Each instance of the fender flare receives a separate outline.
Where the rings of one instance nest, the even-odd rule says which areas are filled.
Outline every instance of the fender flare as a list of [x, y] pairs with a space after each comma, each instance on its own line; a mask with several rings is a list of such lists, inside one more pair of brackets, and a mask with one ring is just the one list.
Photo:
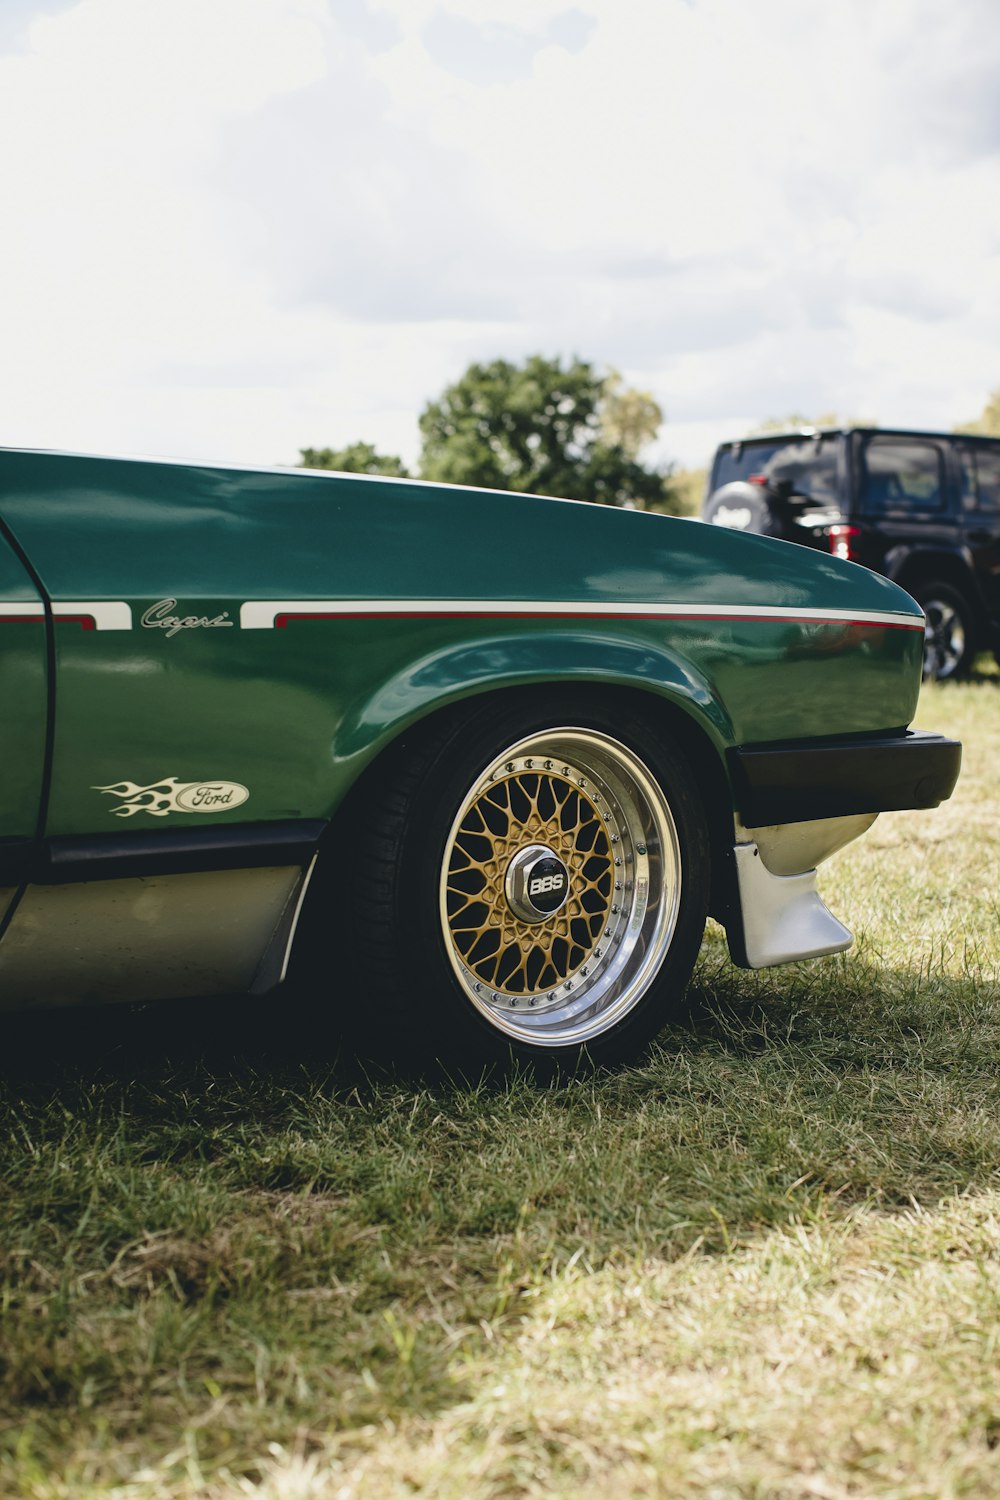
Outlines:
[[708, 681], [683, 655], [596, 628], [584, 631], [489, 635], [424, 654], [381, 683], [371, 695], [347, 708], [338, 733], [336, 759], [357, 774], [396, 737], [436, 711], [480, 694], [557, 681], [631, 688], [650, 695], [683, 711], [710, 741], [723, 761], [725, 750], [735, 743], [734, 729], [724, 705]]
[[926, 564], [933, 565], [936, 559], [941, 559], [947, 571], [960, 570], [965, 574], [973, 591], [977, 588], [972, 557], [967, 547], [961, 546], [900, 543], [886, 552], [884, 562], [884, 574], [892, 581], [896, 582], [901, 574], [912, 564], [919, 566]]
[[[905, 544], [892, 548], [886, 553], [883, 566], [886, 576], [904, 588], [918, 584], [921, 578], [935, 576], [961, 590], [967, 599], [980, 631], [985, 629], [988, 616], [987, 608], [969, 549], [965, 546]], [[917, 576], [907, 577], [911, 568]]]

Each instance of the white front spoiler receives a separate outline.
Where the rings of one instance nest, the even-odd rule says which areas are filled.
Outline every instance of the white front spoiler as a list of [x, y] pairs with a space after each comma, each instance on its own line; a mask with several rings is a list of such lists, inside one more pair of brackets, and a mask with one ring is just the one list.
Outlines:
[[827, 908], [816, 889], [816, 866], [869, 828], [875, 820], [875, 813], [747, 830], [737, 822], [734, 855], [743, 944], [730, 933], [730, 948], [735, 961], [754, 969], [840, 952], [852, 946], [853, 935]]

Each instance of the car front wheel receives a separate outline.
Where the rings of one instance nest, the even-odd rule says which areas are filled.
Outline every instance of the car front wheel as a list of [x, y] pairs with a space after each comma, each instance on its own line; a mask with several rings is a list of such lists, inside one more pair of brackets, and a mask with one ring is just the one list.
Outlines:
[[702, 938], [708, 902], [709, 852], [705, 815], [687, 759], [632, 712], [613, 713], [576, 694], [555, 693], [546, 707], [537, 699], [474, 705], [398, 755], [377, 806], [371, 807], [353, 928], [355, 939], [374, 956], [365, 987], [379, 1033], [447, 1060], [476, 1066], [510, 1057], [528, 1061], [617, 1063], [635, 1057], [665, 1023], [687, 984]]

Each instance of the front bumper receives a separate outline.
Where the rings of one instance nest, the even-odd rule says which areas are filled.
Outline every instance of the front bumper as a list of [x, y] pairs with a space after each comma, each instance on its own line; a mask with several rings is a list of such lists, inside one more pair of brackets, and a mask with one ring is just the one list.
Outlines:
[[879, 812], [934, 807], [951, 795], [961, 766], [961, 744], [945, 737], [922, 732], [902, 732], [873, 738], [844, 737], [827, 740], [742, 747], [729, 752], [737, 815], [735, 843], [731, 851], [732, 893], [725, 921], [731, 956], [740, 967], [759, 968], [842, 951], [852, 944], [852, 933], [829, 912], [816, 890], [816, 865], [871, 826]]
[[934, 808], [951, 795], [961, 767], [961, 743], [925, 731], [903, 731], [896, 734], [862, 738], [855, 736], [738, 747], [728, 753], [738, 815], [747, 828], [898, 810]]

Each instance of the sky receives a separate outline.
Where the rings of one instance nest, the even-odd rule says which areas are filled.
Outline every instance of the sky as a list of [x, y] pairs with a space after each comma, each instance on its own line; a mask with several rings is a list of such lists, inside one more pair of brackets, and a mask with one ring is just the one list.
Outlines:
[[667, 420], [650, 459], [699, 466], [719, 441], [791, 412], [941, 428], [976, 416], [1000, 381], [1000, 7], [995, 0], [352, 0], [0, 0], [0, 443], [266, 464], [295, 462], [300, 448], [364, 441], [416, 461], [419, 411], [474, 360], [578, 355], [654, 394]]

